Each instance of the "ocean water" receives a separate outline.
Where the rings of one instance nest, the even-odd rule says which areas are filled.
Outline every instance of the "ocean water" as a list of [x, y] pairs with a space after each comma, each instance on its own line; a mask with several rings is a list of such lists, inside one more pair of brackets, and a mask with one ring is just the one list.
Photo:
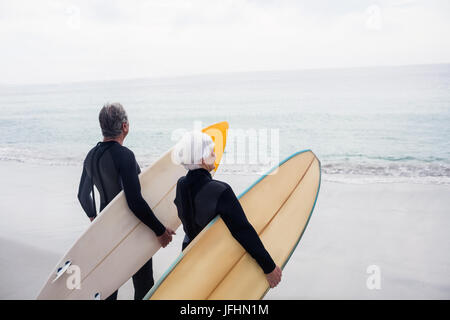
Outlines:
[[[268, 130], [268, 148], [280, 160], [299, 150], [312, 149], [321, 161], [324, 180], [358, 183], [375, 182], [398, 182], [450, 184], [450, 64], [416, 66], [234, 73], [162, 78], [42, 85], [0, 85], [0, 161], [13, 161], [63, 166], [81, 164], [87, 152], [101, 137], [98, 121], [98, 112], [105, 102], [121, 102], [128, 113], [131, 129], [124, 144], [134, 151], [141, 166], [149, 165], [176, 142], [171, 138], [174, 131], [181, 128], [192, 129], [198, 120], [204, 125], [226, 120], [232, 130]], [[223, 171], [238, 174], [253, 165], [225, 165]], [[278, 145], [271, 144], [271, 137], [277, 137]]]

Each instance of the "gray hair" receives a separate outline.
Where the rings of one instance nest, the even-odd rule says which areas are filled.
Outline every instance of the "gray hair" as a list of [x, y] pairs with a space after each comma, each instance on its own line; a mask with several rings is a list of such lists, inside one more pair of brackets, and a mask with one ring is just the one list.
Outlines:
[[108, 103], [104, 105], [99, 114], [99, 121], [103, 136], [106, 138], [115, 138], [122, 133], [122, 124], [128, 122], [127, 114], [123, 107], [120, 103]]

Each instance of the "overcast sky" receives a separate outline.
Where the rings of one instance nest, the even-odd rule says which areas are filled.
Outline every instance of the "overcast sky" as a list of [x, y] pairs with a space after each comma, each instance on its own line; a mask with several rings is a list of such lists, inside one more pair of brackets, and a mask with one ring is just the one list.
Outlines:
[[377, 1], [355, 0], [327, 0], [290, 1], [276, 0], [163, 0], [159, 1], [141, 0], [83, 0], [77, 1], [55, 0], [0, 0], [0, 83], [46, 83], [184, 75], [221, 72], [367, 66], [442, 63], [450, 62], [450, 0], [395, 0]]

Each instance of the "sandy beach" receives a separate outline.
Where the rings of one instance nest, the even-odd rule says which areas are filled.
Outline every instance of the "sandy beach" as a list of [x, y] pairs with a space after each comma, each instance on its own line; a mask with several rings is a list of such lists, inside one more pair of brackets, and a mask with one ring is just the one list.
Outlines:
[[[317, 204], [307, 230], [291, 259], [284, 270], [282, 283], [266, 295], [266, 299], [450, 299], [450, 243], [448, 233], [450, 226], [450, 185], [393, 183], [354, 184], [331, 182], [324, 175]], [[81, 168], [76, 166], [54, 166], [2, 161], [0, 167], [2, 182], [0, 189], [0, 251], [0, 299], [34, 299], [54, 266], [63, 254], [89, 225], [89, 221], [82, 210], [76, 197]], [[156, 281], [179, 253], [183, 236], [182, 230], [178, 229], [174, 240], [165, 250], [160, 250], [154, 258], [154, 275]], [[239, 176], [219, 173], [215, 177], [230, 183], [237, 195], [258, 177], [250, 175]], [[381, 289], [369, 290], [366, 284], [368, 277], [367, 268], [375, 264], [381, 272]], [[133, 295], [133, 284], [129, 281], [119, 290], [119, 299], [131, 299]]]

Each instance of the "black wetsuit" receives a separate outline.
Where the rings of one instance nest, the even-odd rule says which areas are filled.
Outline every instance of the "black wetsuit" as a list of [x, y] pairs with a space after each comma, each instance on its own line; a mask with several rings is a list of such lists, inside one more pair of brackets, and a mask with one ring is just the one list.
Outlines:
[[183, 250], [200, 232], [213, 218], [219, 214], [230, 231], [233, 236], [256, 261], [266, 274], [272, 272], [276, 266], [273, 260], [265, 248], [254, 228], [248, 221], [242, 208], [238, 200], [231, 187], [226, 183], [212, 179], [210, 173], [204, 169], [197, 169], [188, 171], [186, 176], [179, 179], [177, 184], [176, 197], [174, 202], [178, 210], [178, 215], [183, 224], [183, 228], [186, 235], [183, 244]]
[[[90, 150], [85, 159], [78, 194], [78, 198], [82, 207], [89, 218], [97, 216], [93, 185], [95, 185], [100, 195], [100, 211], [104, 209], [111, 200], [122, 190], [124, 191], [128, 205], [133, 213], [145, 224], [159, 236], [165, 232], [165, 228], [157, 218], [141, 195], [141, 189], [138, 177], [140, 170], [139, 166], [132, 151], [115, 141], [110, 141], [106, 142], [99, 142], [94, 148]], [[135, 299], [142, 299], [154, 284], [152, 265], [152, 258], [133, 276], [133, 282], [135, 289]], [[110, 299], [117, 299], [117, 291], [107, 298]]]

